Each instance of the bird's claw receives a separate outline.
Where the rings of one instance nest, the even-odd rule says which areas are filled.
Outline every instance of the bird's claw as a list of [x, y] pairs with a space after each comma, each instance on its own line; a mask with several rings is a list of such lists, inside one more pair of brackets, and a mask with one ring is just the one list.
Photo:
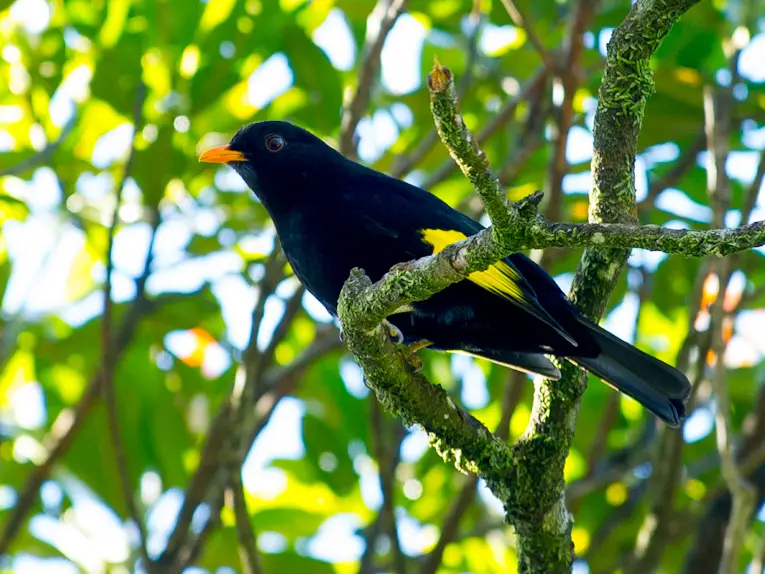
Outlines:
[[422, 370], [423, 366], [423, 361], [419, 356], [415, 354], [408, 355], [407, 361], [412, 368], [414, 373], [418, 373]]
[[423, 360], [415, 353], [433, 344], [431, 341], [424, 339], [417, 341], [410, 345], [403, 345], [404, 341], [404, 335], [400, 329], [387, 320], [383, 320], [383, 325], [389, 336], [396, 345], [402, 345], [406, 358], [407, 362], [413, 369], [415, 373], [419, 373], [423, 366]]
[[388, 321], [384, 319], [383, 324], [389, 336], [393, 341], [396, 345], [402, 344], [404, 340], [404, 336], [401, 330], [397, 327]]
[[421, 350], [426, 348], [433, 344], [432, 342], [426, 339], [422, 339], [406, 347], [407, 357], [407, 361], [413, 368], [415, 373], [419, 373], [423, 367], [423, 360], [416, 354]]
[[408, 346], [408, 352], [413, 355], [421, 350], [426, 348], [432, 345], [432, 341], [426, 339], [422, 339]]

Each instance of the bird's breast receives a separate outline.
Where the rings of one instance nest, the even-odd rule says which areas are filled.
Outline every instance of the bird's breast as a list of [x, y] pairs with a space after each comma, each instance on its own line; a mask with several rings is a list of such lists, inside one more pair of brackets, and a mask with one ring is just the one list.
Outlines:
[[327, 309], [332, 315], [336, 314], [337, 301], [343, 285], [353, 267], [361, 263], [354, 253], [342, 231], [327, 221], [321, 221], [311, 216], [292, 217], [286, 225], [277, 226], [277, 232], [287, 259], [299, 280]]
[[312, 211], [301, 210], [275, 223], [280, 240], [286, 256], [296, 275], [309, 291], [332, 313], [336, 313], [337, 300], [344, 283], [354, 267], [362, 268], [373, 281], [377, 280], [394, 265], [413, 258], [402, 246], [400, 239], [370, 230], [350, 213], [319, 209]]

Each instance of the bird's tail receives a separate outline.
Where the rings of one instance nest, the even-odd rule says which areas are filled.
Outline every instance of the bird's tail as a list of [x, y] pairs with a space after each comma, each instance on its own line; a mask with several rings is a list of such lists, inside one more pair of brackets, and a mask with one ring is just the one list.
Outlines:
[[689, 381], [682, 372], [628, 344], [607, 331], [583, 318], [580, 323], [586, 326], [602, 351], [596, 358], [580, 357], [568, 357], [572, 362], [590, 371], [612, 387], [636, 400], [671, 427], [679, 427], [686, 414], [685, 401], [690, 393], [691, 387]]

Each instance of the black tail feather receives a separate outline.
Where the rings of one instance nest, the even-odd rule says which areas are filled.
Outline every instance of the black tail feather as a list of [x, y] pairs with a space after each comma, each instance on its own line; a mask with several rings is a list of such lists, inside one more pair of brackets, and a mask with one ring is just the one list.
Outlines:
[[597, 358], [570, 357], [571, 361], [595, 374], [608, 384], [623, 393], [635, 399], [671, 427], [679, 427], [686, 416], [685, 401], [690, 393], [691, 387], [687, 377], [680, 371], [630, 345], [602, 328], [582, 318], [581, 323], [586, 326], [601, 349], [601, 353]]

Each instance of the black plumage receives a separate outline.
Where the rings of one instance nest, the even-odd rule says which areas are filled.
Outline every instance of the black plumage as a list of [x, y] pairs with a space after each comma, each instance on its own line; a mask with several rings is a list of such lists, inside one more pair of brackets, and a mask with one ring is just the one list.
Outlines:
[[[426, 191], [349, 160], [307, 131], [286, 122], [267, 121], [251, 124], [239, 130], [229, 144], [208, 150], [199, 159], [206, 162], [226, 163], [236, 170], [268, 210], [287, 258], [300, 281], [334, 316], [340, 291], [353, 267], [361, 267], [375, 281], [396, 264], [429, 255], [460, 239], [478, 232], [484, 227]], [[685, 402], [691, 385], [681, 372], [613, 336], [580, 314], [546, 272], [523, 254], [513, 254], [486, 271], [478, 273], [388, 318], [401, 332], [407, 344], [427, 339], [433, 349], [465, 352], [522, 370], [558, 379], [560, 373], [546, 355], [564, 356], [638, 401], [670, 426], [678, 426], [685, 416]]]

